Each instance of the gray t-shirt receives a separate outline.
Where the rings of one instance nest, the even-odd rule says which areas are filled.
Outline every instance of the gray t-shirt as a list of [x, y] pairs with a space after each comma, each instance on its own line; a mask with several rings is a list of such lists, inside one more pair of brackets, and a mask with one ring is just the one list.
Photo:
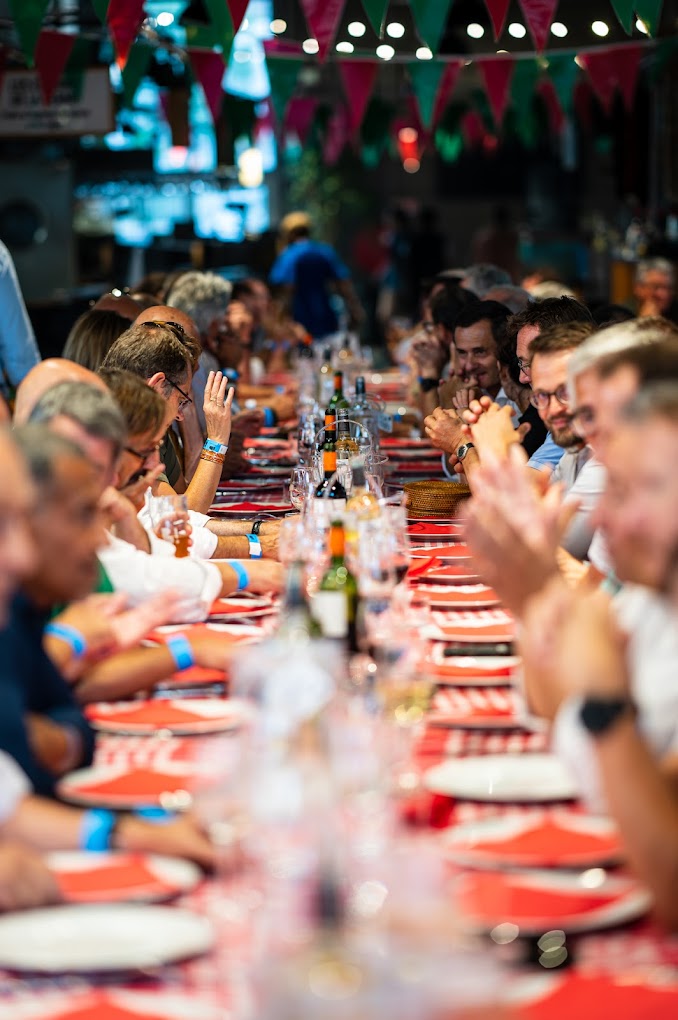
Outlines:
[[582, 561], [586, 559], [593, 535], [594, 529], [591, 523], [591, 516], [605, 488], [606, 473], [602, 464], [595, 459], [589, 446], [577, 451], [567, 451], [555, 468], [551, 477], [551, 484], [558, 482], [564, 483], [565, 502], [577, 500], [579, 508], [569, 526], [562, 543], [563, 548], [574, 557]]

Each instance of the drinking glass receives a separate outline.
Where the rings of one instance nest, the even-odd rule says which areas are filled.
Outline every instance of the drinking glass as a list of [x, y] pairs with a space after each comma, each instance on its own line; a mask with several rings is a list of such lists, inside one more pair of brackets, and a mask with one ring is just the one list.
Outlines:
[[310, 494], [311, 484], [311, 474], [308, 467], [297, 467], [292, 470], [289, 485], [289, 491], [290, 501], [296, 510], [303, 511]]
[[176, 558], [188, 557], [189, 553], [191, 528], [186, 495], [169, 495], [167, 496], [151, 496], [149, 502], [149, 511], [154, 531], [159, 538], [170, 543], [174, 546]]

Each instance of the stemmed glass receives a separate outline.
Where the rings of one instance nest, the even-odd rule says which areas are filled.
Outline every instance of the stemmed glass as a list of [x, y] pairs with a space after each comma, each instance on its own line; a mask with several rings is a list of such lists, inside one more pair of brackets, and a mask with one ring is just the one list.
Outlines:
[[311, 474], [309, 468], [305, 467], [296, 467], [292, 469], [289, 485], [289, 493], [290, 501], [295, 508], [300, 511], [304, 510], [311, 491]]

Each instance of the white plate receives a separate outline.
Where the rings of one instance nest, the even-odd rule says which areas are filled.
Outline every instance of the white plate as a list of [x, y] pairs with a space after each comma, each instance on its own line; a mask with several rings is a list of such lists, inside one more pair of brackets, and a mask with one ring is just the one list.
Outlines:
[[148, 991], [98, 987], [80, 990], [70, 988], [27, 995], [22, 989], [20, 1001], [2, 1000], [2, 1020], [56, 1020], [64, 1015], [69, 1016], [90, 1008], [92, 1015], [97, 1015], [95, 1011], [112, 1007], [129, 1012], [131, 1016], [154, 1018], [161, 1016], [166, 1020], [222, 1020], [224, 1013], [216, 1004], [178, 993], [175, 989], [165, 990], [158, 988]]
[[208, 951], [214, 942], [213, 928], [206, 919], [186, 910], [176, 908], [140, 905], [70, 906], [66, 905], [0, 916], [0, 968], [47, 973], [74, 972], [85, 973], [148, 969], [196, 956]]
[[[440, 836], [447, 856], [457, 864], [474, 869], [496, 869], [593, 868], [618, 862], [623, 856], [617, 828], [609, 818], [586, 815], [570, 809], [564, 808], [528, 814], [515, 812], [465, 823], [444, 831]], [[563, 851], [554, 832], [554, 847], [544, 851], [533, 850], [529, 856], [501, 845], [540, 826], [552, 823], [560, 829], [616, 841], [616, 848], [594, 845], [581, 849]]]
[[555, 928], [570, 933], [599, 930], [622, 924], [642, 916], [651, 906], [652, 898], [648, 890], [634, 879], [618, 876], [609, 876], [601, 868], [581, 873], [558, 871], [533, 870], [509, 873], [505, 876], [518, 899], [520, 889], [545, 891], [575, 898], [580, 895], [600, 893], [615, 896], [614, 900], [582, 911], [574, 909], [568, 915], [566, 902], [556, 910], [550, 909], [542, 914], [526, 914], [522, 911], [514, 916], [510, 907], [502, 909], [500, 904], [488, 908], [486, 903], [471, 914], [466, 908], [469, 904], [465, 899], [468, 889], [494, 881], [490, 872], [469, 872], [461, 876], [456, 886], [456, 901], [459, 921], [462, 927], [477, 934], [490, 932], [500, 924], [517, 925], [521, 936], [537, 936]]
[[425, 772], [423, 778], [424, 787], [430, 791], [452, 797], [491, 802], [526, 802], [535, 803], [575, 799], [578, 794], [577, 788], [559, 759], [552, 755], [531, 753], [521, 755], [503, 754], [472, 757], [446, 761]]
[[50, 853], [46, 857], [46, 862], [49, 869], [58, 874], [89, 872], [94, 873], [98, 869], [107, 869], [128, 858], [140, 858], [146, 870], [152, 874], [149, 883], [154, 878], [168, 888], [161, 890], [157, 887], [144, 889], [141, 885], [126, 890], [118, 885], [111, 895], [88, 892], [89, 902], [133, 902], [149, 902], [165, 900], [188, 891], [200, 881], [202, 874], [198, 866], [189, 861], [153, 854], [136, 854], [119, 851], [105, 852], [63, 851]]
[[[94, 767], [75, 770], [62, 777], [57, 784], [58, 795], [68, 802], [88, 806], [105, 806], [120, 810], [159, 804], [167, 810], [186, 810], [191, 805], [191, 797], [187, 788], [192, 785], [198, 774], [197, 765], [184, 763], [168, 762], [158, 769], [141, 765], [137, 768]], [[159, 773], [167, 777], [165, 790], [145, 793], [138, 793], [133, 790], [119, 790], [115, 792], [88, 789], [96, 784], [103, 784], [139, 772]]]

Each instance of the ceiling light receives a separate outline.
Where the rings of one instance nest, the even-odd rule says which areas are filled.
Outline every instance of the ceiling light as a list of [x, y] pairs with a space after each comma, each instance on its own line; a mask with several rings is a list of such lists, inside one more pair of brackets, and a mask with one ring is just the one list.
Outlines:
[[470, 23], [467, 28], [467, 33], [471, 38], [478, 39], [482, 38], [484, 34], [484, 30], [483, 26], [477, 23]]
[[348, 33], [352, 36], [358, 38], [363, 36], [366, 31], [366, 27], [364, 23], [357, 21], [355, 21], [348, 24]]
[[644, 34], [648, 35], [649, 31], [647, 25], [639, 17], [636, 21], [635, 26], [638, 31]]
[[349, 54], [354, 52], [354, 45], [349, 41], [342, 41], [336, 44], [336, 50], [341, 53], [347, 53]]
[[420, 168], [420, 163], [419, 159], [413, 157], [409, 157], [404, 160], [403, 165], [404, 171], [411, 174], [418, 172]]
[[418, 132], [415, 128], [409, 127], [404, 127], [399, 130], [398, 136], [399, 141], [405, 144], [414, 144], [418, 139]]
[[526, 30], [525, 26], [520, 23], [514, 23], [509, 24], [508, 29], [509, 34], [514, 38], [519, 39], [524, 38], [526, 34]]
[[302, 46], [303, 51], [308, 54], [317, 54], [319, 50], [319, 42], [315, 39], [309, 38], [303, 41]]
[[285, 20], [278, 18], [273, 20], [270, 24], [270, 29], [273, 34], [281, 34], [285, 32], [287, 28], [287, 24]]
[[600, 37], [604, 37], [608, 35], [609, 31], [609, 26], [603, 21], [597, 20], [592, 23], [591, 28], [594, 34]]
[[551, 33], [555, 36], [559, 38], [564, 38], [568, 33], [568, 29], [563, 23], [559, 22], [553, 22], [551, 26]]
[[387, 44], [382, 44], [377, 47], [376, 52], [377, 56], [384, 60], [390, 60], [395, 54], [395, 49], [391, 46]]
[[387, 24], [386, 32], [389, 37], [396, 39], [402, 38], [405, 33], [405, 28], [403, 24], [396, 22]]
[[583, 69], [585, 65], [582, 59], [579, 55], [575, 55], [574, 60], [575, 64], [580, 68]]
[[430, 60], [433, 58], [433, 54], [429, 47], [423, 46], [417, 49], [415, 53], [416, 58], [420, 60]]
[[167, 27], [171, 26], [174, 22], [175, 18], [173, 13], [169, 12], [160, 12], [157, 16], [156, 21], [158, 26], [163, 27]]

